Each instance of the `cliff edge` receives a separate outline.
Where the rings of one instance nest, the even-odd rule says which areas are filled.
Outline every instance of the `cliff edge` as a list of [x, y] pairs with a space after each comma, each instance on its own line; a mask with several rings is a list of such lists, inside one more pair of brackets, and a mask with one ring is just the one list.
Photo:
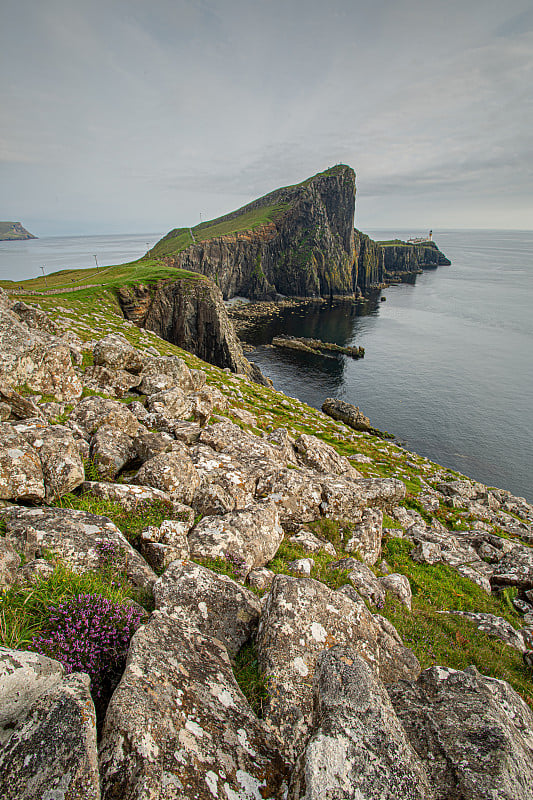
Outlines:
[[37, 239], [37, 237], [27, 231], [20, 222], [0, 221], [0, 241]]

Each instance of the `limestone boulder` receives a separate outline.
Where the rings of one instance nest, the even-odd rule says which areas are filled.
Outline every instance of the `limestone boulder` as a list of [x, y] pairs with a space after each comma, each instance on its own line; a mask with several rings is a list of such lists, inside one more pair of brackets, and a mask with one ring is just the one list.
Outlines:
[[378, 561], [381, 553], [381, 544], [383, 532], [383, 513], [380, 509], [368, 508], [363, 511], [361, 521], [351, 527], [351, 536], [345, 547], [347, 552], [357, 552], [366, 564], [373, 565]]
[[100, 748], [100, 762], [103, 800], [149, 797], [153, 800], [183, 800], [189, 798], [212, 800], [217, 797], [235, 800], [281, 800], [287, 789], [287, 766], [278, 751], [276, 742], [253, 713], [237, 685], [225, 647], [216, 639], [202, 634], [193, 626], [155, 610], [147, 625], [139, 629], [132, 640], [125, 671], [108, 707]]
[[341, 475], [346, 478], [352, 478], [357, 479], [363, 476], [354, 468], [346, 457], [339, 455], [335, 449], [321, 440], [314, 436], [306, 434], [301, 434], [295, 442], [295, 448], [298, 454], [300, 461], [306, 466], [319, 472], [337, 475]]
[[102, 424], [92, 437], [90, 445], [90, 457], [95, 465], [99, 478], [104, 481], [113, 480], [123, 468], [135, 459], [137, 454], [134, 445], [134, 440], [131, 436], [117, 428], [107, 424]]
[[140, 353], [129, 343], [127, 339], [119, 334], [109, 334], [96, 342], [93, 349], [94, 364], [108, 368], [112, 370], [118, 370], [127, 371], [131, 373], [138, 373], [143, 369], [144, 360]]
[[137, 419], [128, 409], [126, 405], [117, 401], [94, 396], [90, 396], [81, 400], [73, 409], [68, 422], [69, 426], [75, 427], [82, 432], [84, 437], [88, 441], [99, 428], [105, 425], [120, 431], [134, 438], [144, 428]]
[[347, 577], [350, 583], [362, 597], [366, 598], [379, 607], [383, 606], [385, 599], [385, 589], [381, 582], [376, 577], [367, 565], [354, 558], [345, 558], [328, 564], [328, 569], [333, 570], [339, 569], [344, 570], [349, 570]]
[[189, 624], [205, 635], [211, 636], [223, 643], [231, 658], [235, 657], [240, 649], [250, 638], [257, 627], [262, 604], [255, 594], [227, 576], [218, 574], [194, 562], [179, 560], [172, 564], [154, 586], [154, 595], [157, 608], [174, 619], [178, 619], [184, 625]]
[[141, 374], [141, 383], [138, 390], [143, 394], [150, 395], [170, 389], [178, 387], [187, 392], [195, 390], [195, 381], [189, 369], [183, 360], [175, 356], [159, 356], [146, 359]]
[[434, 797], [425, 768], [410, 744], [384, 688], [366, 662], [350, 647], [337, 645], [322, 653], [317, 660], [314, 682], [315, 709], [312, 733], [293, 773], [289, 795], [289, 800], [322, 800], [337, 798], [345, 800], [430, 800]]
[[325, 541], [316, 536], [308, 528], [301, 528], [294, 534], [288, 538], [291, 543], [303, 548], [305, 551], [310, 553], [322, 551], [330, 555], [335, 556], [336, 554], [335, 548], [331, 542]]
[[282, 524], [293, 528], [307, 522], [311, 522], [321, 517], [322, 499], [322, 484], [319, 475], [313, 471], [305, 469], [291, 469], [283, 467], [269, 470], [257, 479], [256, 494], [258, 498], [266, 498], [277, 506]]
[[42, 416], [42, 411], [31, 399], [22, 395], [17, 392], [5, 382], [0, 382], [0, 401], [7, 406], [9, 410], [5, 416], [6, 420], [11, 415], [19, 419], [30, 418]]
[[22, 301], [17, 301], [11, 306], [11, 310], [18, 318], [21, 322], [26, 324], [30, 328], [36, 329], [54, 335], [59, 335], [59, 328], [47, 314], [39, 308], [29, 305]]
[[150, 526], [141, 531], [139, 547], [140, 551], [152, 568], [159, 573], [164, 570], [177, 559], [189, 559], [189, 548], [187, 534], [194, 522], [194, 511], [185, 505], [181, 507], [188, 510], [184, 513], [184, 519], [166, 520], [159, 526]]
[[200, 485], [200, 477], [189, 455], [186, 447], [180, 443], [176, 442], [174, 448], [171, 452], [158, 455], [145, 462], [135, 476], [135, 483], [161, 490], [169, 494], [172, 500], [190, 505], [196, 491]]
[[412, 745], [422, 759], [434, 787], [437, 800], [459, 797], [469, 800], [529, 800], [533, 783], [533, 714], [527, 705], [506, 682], [483, 676], [473, 667], [460, 671], [437, 666], [423, 671], [415, 684], [404, 682], [388, 688], [392, 703]]
[[17, 571], [21, 562], [21, 558], [11, 543], [0, 535], [0, 591], [10, 586], [14, 581], [17, 575]]
[[243, 579], [252, 569], [265, 566], [275, 555], [283, 538], [284, 533], [279, 521], [279, 516], [275, 505], [271, 503], [255, 503], [243, 509], [222, 515], [203, 518], [189, 534], [189, 545], [192, 558], [225, 558], [233, 563]]
[[407, 577], [401, 574], [395, 573], [390, 574], [380, 578], [379, 581], [386, 592], [394, 597], [410, 611], [412, 604], [412, 593], [409, 581]]
[[56, 661], [37, 654], [0, 648], [0, 795], [7, 800], [33, 800], [37, 798], [78, 798], [82, 800], [101, 800], [98, 768], [95, 712], [89, 689], [89, 676], [78, 672], [64, 677], [64, 668]]
[[104, 366], [94, 365], [86, 368], [83, 378], [84, 386], [88, 389], [110, 395], [114, 397], [121, 398], [140, 383], [140, 377], [125, 370], [114, 370]]
[[41, 464], [45, 488], [45, 501], [49, 503], [78, 487], [84, 480], [84, 464], [77, 444], [70, 428], [62, 425], [18, 425], [17, 429], [33, 447], [37, 451]]
[[158, 413], [170, 419], [178, 418], [183, 419], [190, 416], [192, 408], [192, 402], [189, 397], [179, 385], [169, 389], [149, 395], [147, 402], [148, 408], [151, 413]]
[[202, 431], [199, 442], [221, 453], [226, 453], [232, 455], [247, 465], [254, 459], [272, 465], [282, 466], [284, 462], [283, 454], [280, 447], [241, 428], [228, 420], [206, 426]]
[[0, 426], [0, 499], [16, 501], [38, 502], [45, 499], [45, 489], [43, 473], [38, 451], [30, 445], [24, 436], [18, 432], [7, 422], [2, 422]]
[[362, 510], [369, 507], [387, 509], [401, 501], [405, 496], [406, 490], [405, 485], [400, 481], [394, 478], [347, 480], [340, 476], [336, 478], [322, 478], [322, 513], [328, 518], [349, 520], [356, 522], [360, 522], [362, 518]]
[[26, 385], [34, 392], [52, 395], [59, 401], [70, 401], [80, 398], [82, 391], [82, 386], [72, 364], [69, 347], [59, 339], [46, 333], [31, 329], [9, 310], [0, 310], [0, 380], [11, 386]]
[[79, 573], [102, 566], [102, 546], [112, 544], [116, 552], [116, 570], [124, 569], [131, 582], [136, 586], [143, 588], [150, 588], [157, 578], [142, 557], [134, 550], [120, 531], [107, 517], [70, 509], [54, 508], [27, 508], [13, 506], [0, 511], [6, 525], [6, 539], [28, 559], [41, 558], [45, 552], [56, 554], [67, 566]]

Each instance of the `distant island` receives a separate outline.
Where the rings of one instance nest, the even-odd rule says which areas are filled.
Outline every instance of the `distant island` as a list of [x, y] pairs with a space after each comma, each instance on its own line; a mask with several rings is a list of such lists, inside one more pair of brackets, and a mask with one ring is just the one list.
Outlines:
[[0, 241], [19, 240], [26, 240], [38, 238], [25, 229], [20, 222], [0, 221]]

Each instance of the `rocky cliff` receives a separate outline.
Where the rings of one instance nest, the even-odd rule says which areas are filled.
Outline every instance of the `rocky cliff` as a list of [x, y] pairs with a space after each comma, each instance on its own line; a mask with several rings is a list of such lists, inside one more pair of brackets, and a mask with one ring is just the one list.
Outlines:
[[[533, 506], [506, 491], [483, 485], [329, 417], [299, 401], [212, 366], [119, 316], [113, 291], [97, 289], [92, 304], [74, 294], [40, 298], [41, 311], [0, 293], [1, 363], [0, 446], [0, 796], [6, 800], [57, 798], [84, 800], [324, 800], [530, 800], [533, 773]], [[149, 316], [154, 300], [132, 301], [139, 314]]]
[[415, 274], [424, 269], [440, 266], [451, 265], [449, 259], [442, 253], [434, 242], [428, 242], [420, 244], [412, 244], [399, 240], [385, 242], [375, 241], [361, 231], [355, 230], [356, 272], [355, 282], [358, 288], [363, 294], [382, 285], [392, 278], [403, 277], [410, 274]]
[[299, 296], [317, 296], [344, 295], [353, 293], [354, 240], [353, 225], [355, 205], [355, 174], [349, 166], [339, 165], [298, 185], [279, 189], [228, 215], [193, 228], [173, 230], [150, 251], [151, 256], [161, 257], [167, 264], [207, 275], [218, 284], [225, 298], [241, 295], [259, 299], [273, 297], [276, 293]]
[[25, 229], [20, 222], [0, 221], [0, 241], [9, 240], [25, 240], [38, 238]]
[[247, 375], [255, 380], [266, 383], [259, 370], [246, 359], [225, 308], [220, 290], [208, 279], [198, 277], [173, 280], [161, 280], [154, 284], [118, 288], [118, 299], [125, 317], [139, 326], [155, 332], [162, 338], [196, 355], [203, 360], [216, 366]]

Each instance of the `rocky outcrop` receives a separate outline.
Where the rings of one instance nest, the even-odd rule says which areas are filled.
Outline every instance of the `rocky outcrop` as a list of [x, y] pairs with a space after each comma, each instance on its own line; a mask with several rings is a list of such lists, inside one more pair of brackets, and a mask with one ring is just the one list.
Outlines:
[[27, 231], [20, 222], [0, 221], [0, 241], [19, 240], [25, 240], [38, 238]]
[[259, 370], [247, 361], [223, 303], [220, 291], [215, 284], [208, 280], [193, 276], [174, 280], [162, 280], [151, 286], [138, 285], [118, 289], [118, 298], [125, 317], [139, 326], [153, 331], [162, 338], [196, 355], [202, 359], [217, 366], [248, 375], [259, 382], [266, 383]]

